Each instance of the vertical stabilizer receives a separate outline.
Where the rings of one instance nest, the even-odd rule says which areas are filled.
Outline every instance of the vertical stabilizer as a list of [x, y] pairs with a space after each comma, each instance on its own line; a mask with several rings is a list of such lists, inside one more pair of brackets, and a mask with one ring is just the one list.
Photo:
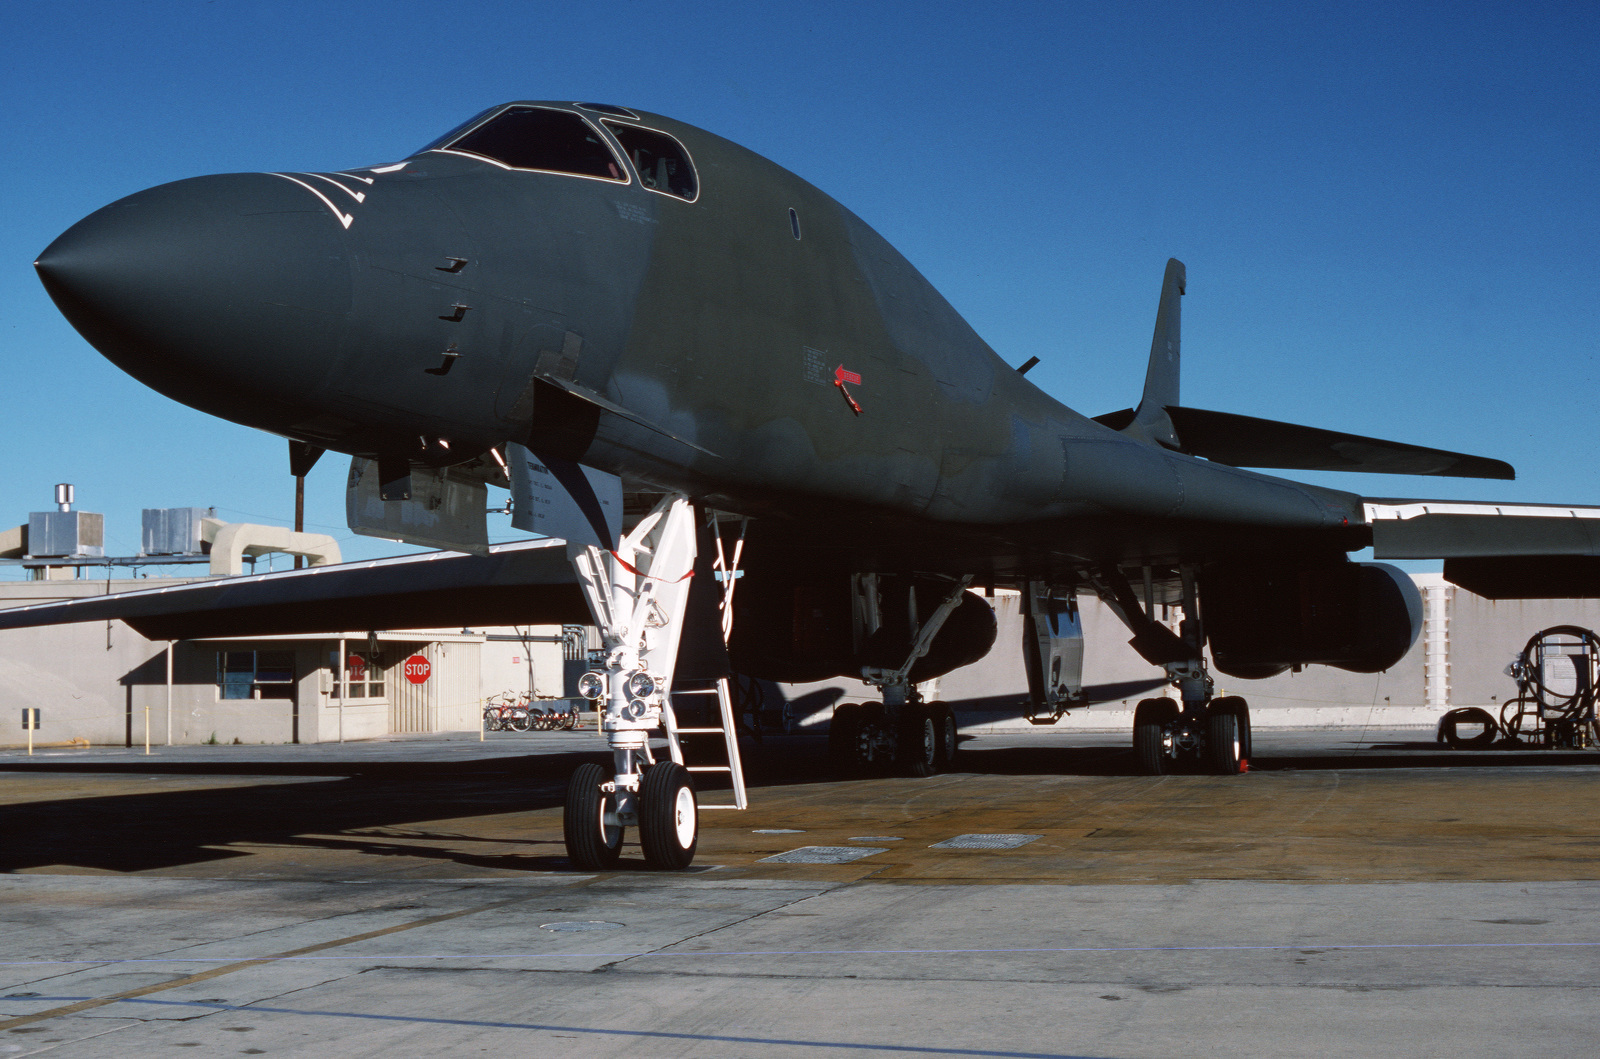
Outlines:
[[1158, 309], [1143, 394], [1134, 418], [1134, 424], [1153, 440], [1172, 448], [1179, 448], [1179, 442], [1165, 408], [1179, 406], [1181, 334], [1181, 297], [1185, 294], [1186, 272], [1184, 264], [1174, 258], [1167, 262]]

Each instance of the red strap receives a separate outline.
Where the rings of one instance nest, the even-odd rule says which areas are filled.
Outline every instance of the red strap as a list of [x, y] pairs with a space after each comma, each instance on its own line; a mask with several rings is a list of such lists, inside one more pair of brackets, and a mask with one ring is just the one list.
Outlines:
[[652, 575], [645, 574], [622, 558], [616, 551], [610, 552], [618, 563], [628, 571], [640, 577], [654, 577], [667, 583], [679, 583], [693, 576], [695, 571], [691, 568], [686, 574], [679, 578], [670, 580]]

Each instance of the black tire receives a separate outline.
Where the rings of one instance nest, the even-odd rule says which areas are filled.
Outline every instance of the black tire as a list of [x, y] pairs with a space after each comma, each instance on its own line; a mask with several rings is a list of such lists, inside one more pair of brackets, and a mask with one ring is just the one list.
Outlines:
[[615, 795], [599, 789], [608, 778], [606, 771], [598, 764], [585, 763], [577, 768], [570, 778], [565, 798], [563, 822], [564, 839], [569, 859], [575, 868], [585, 871], [608, 870], [615, 867], [619, 859], [625, 828], [619, 824], [609, 828], [605, 822], [606, 813], [615, 813]]
[[953, 767], [957, 755], [959, 739], [958, 725], [952, 708], [942, 700], [930, 704], [939, 741], [939, 770], [948, 771]]
[[530, 713], [524, 709], [518, 708], [510, 711], [507, 725], [510, 730], [520, 732], [528, 732], [533, 725], [533, 719]]
[[698, 811], [691, 774], [683, 766], [671, 761], [661, 761], [647, 769], [641, 786], [639, 816], [639, 839], [647, 864], [662, 870], [682, 870], [690, 865], [695, 855], [698, 838]]
[[887, 763], [882, 755], [884, 750], [882, 736], [894, 734], [889, 729], [885, 707], [879, 702], [860, 703], [860, 724], [853, 746], [858, 772], [863, 775], [882, 774]]
[[928, 777], [940, 771], [940, 737], [935, 713], [928, 705], [907, 703], [902, 709], [902, 717], [897, 733], [896, 747], [907, 774], [916, 777]]
[[835, 774], [842, 776], [853, 776], [859, 765], [857, 747], [860, 731], [861, 708], [858, 704], [844, 703], [836, 706], [831, 717], [828, 732], [828, 754], [830, 767]]
[[1248, 703], [1244, 698], [1236, 696], [1226, 696], [1213, 700], [1210, 709], [1224, 709], [1235, 715], [1241, 750], [1241, 772], [1248, 770], [1249, 763], [1253, 755], [1253, 742], [1251, 721]]
[[1235, 704], [1237, 700], [1227, 697], [1213, 701], [1206, 709], [1206, 741], [1203, 757], [1207, 772], [1219, 775], [1236, 775], [1244, 771], [1246, 759], [1244, 751], [1245, 740], [1244, 725]]
[[1171, 770], [1172, 760], [1165, 752], [1165, 728], [1177, 717], [1177, 710], [1171, 699], [1163, 698], [1141, 700], [1136, 707], [1133, 729], [1133, 747], [1138, 771], [1147, 775], [1163, 775]]

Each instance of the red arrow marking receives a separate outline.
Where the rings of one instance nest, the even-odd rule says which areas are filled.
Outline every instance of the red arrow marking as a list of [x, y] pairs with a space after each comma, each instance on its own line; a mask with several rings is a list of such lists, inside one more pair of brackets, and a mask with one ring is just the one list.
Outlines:
[[837, 383], [846, 383], [854, 385], [860, 385], [862, 381], [860, 374], [848, 371], [841, 365], [835, 369], [835, 379]]

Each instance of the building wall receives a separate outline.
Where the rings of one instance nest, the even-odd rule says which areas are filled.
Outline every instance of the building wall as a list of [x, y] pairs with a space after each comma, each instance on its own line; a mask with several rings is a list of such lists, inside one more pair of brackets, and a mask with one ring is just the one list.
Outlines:
[[[482, 646], [481, 658], [482, 686], [486, 696], [510, 691], [520, 696], [530, 692], [530, 664], [531, 660], [532, 693], [535, 698], [556, 698], [565, 694], [563, 680], [563, 658], [560, 644], [536, 641], [489, 639]], [[561, 626], [536, 626], [522, 629], [531, 636], [556, 637], [561, 634]], [[517, 635], [515, 628], [489, 630], [496, 636]]]
[[[463, 636], [458, 632], [380, 634], [389, 667], [382, 698], [348, 699], [341, 711], [333, 674], [338, 647], [337, 638], [178, 642], [173, 649], [173, 682], [168, 704], [166, 642], [150, 641], [119, 621], [0, 631], [0, 703], [17, 722], [8, 728], [0, 714], [0, 746], [25, 744], [19, 709], [33, 706], [43, 711], [35, 745], [78, 740], [100, 745], [142, 745], [148, 735], [151, 744], [240, 743], [308, 743], [376, 737], [407, 731], [473, 731], [480, 726], [482, 679], [479, 636]], [[231, 650], [268, 650], [292, 652], [295, 677], [290, 698], [222, 698], [218, 683], [218, 655]], [[185, 582], [150, 579], [105, 582], [80, 579], [69, 581], [0, 583], [0, 606], [24, 605]], [[421, 653], [432, 666], [427, 682], [414, 687], [405, 681], [399, 662], [412, 653]], [[348, 637], [347, 650], [364, 651], [365, 633]], [[550, 668], [559, 680], [559, 650]]]
[[[41, 728], [34, 733], [37, 744], [78, 739], [98, 744], [125, 744], [143, 739], [146, 705], [164, 734], [165, 695], [151, 697], [149, 682], [165, 683], [164, 643], [151, 643], [120, 622], [97, 622], [66, 626], [0, 631], [0, 745], [17, 745], [27, 740], [20, 726], [20, 707], [38, 707], [41, 711]], [[181, 584], [181, 580], [96, 581], [82, 580], [7, 582], [0, 586], [0, 605], [15, 606], [100, 595], [111, 591]]]

